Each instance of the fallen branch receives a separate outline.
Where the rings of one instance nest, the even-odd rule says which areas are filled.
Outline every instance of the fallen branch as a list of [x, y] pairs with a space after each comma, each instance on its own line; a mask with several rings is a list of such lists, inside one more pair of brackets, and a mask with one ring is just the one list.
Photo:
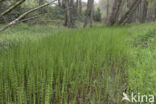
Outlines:
[[14, 25], [20, 20], [27, 15], [39, 9], [54, 3], [56, 0], [52, 1], [48, 3], [46, 3], [42, 5], [41, 5], [29, 10], [21, 15], [17, 18], [3, 27], [1, 29], [0, 27], [0, 32], [4, 31], [5, 30], [11, 26]]
[[39, 17], [41, 15], [46, 14], [48, 13], [41, 13], [37, 15], [32, 15], [32, 16], [21, 20], [18, 22], [23, 22], [31, 20]]
[[19, 0], [21, 1], [17, 1], [14, 5], [11, 6], [6, 10], [0, 14], [0, 18], [5, 15], [7, 14], [18, 6], [25, 2], [25, 0]]
[[25, 19], [23, 19], [20, 21], [18, 22], [23, 22], [34, 19], [40, 17], [38, 16], [33, 16]]

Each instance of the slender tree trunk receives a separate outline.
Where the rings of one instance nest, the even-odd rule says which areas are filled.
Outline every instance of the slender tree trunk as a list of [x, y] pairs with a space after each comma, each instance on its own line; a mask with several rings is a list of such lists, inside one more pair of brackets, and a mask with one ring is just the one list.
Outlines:
[[154, 21], [156, 21], [156, 4], [155, 2], [154, 14]]
[[153, 12], [153, 8], [150, 8], [149, 11], [149, 22], [153, 22], [153, 16], [154, 18]]
[[68, 26], [69, 23], [68, 23], [70, 19], [68, 16], [69, 16], [69, 0], [65, 0], [65, 13], [66, 11], [65, 16], [65, 21], [64, 26]]
[[65, 21], [64, 26], [68, 27], [72, 27], [73, 23], [72, 18], [72, 14], [73, 4], [73, 0], [65, 0], [65, 8], [66, 12], [65, 17]]
[[127, 23], [130, 18], [133, 14], [133, 12], [134, 14], [138, 6], [141, 2], [143, 0], [135, 0], [130, 7], [130, 8], [121, 18], [118, 23], [119, 24], [123, 24]]
[[115, 0], [113, 6], [112, 12], [110, 17], [108, 25], [110, 26], [115, 24], [117, 22], [119, 15], [121, 4], [122, 4], [122, 0]]
[[64, 8], [65, 10], [66, 6], [66, 0], [62, 0], [62, 8]]
[[[128, 0], [127, 1], [127, 9], [129, 10], [132, 4], [132, 1]], [[132, 22], [134, 15], [132, 15], [127, 22], [130, 23]]]
[[82, 14], [82, 2], [83, 1], [79, 0], [79, 13]]
[[109, 20], [109, 9], [110, 7], [109, 0], [107, 0], [107, 16], [106, 20]]
[[69, 5], [70, 9], [70, 14], [71, 22], [71, 26], [75, 25], [74, 24], [74, 22], [73, 18], [75, 14], [75, 13], [74, 0], [70, 0], [70, 7]]
[[94, 7], [93, 3], [94, 5], [94, 0], [93, 0], [91, 6], [90, 19], [90, 27], [94, 26], [93, 25], [93, 21], [94, 11]]
[[76, 5], [75, 14], [78, 15], [79, 7], [79, 0], [76, 0]]
[[[135, 13], [132, 14], [127, 21], [127, 23], [131, 23], [135, 21], [136, 15], [136, 10]], [[133, 0], [127, 0], [128, 4], [127, 2], [127, 7], [129, 11], [133, 2]]]
[[61, 8], [61, 2], [62, 1], [58, 0], [58, 4]]
[[84, 27], [83, 25], [84, 29], [88, 24], [88, 19], [90, 19], [90, 26], [92, 26], [93, 18], [92, 20], [93, 16], [93, 10], [94, 0], [88, 0], [87, 5], [86, 15], [84, 23]]
[[143, 23], [146, 21], [147, 14], [148, 6], [148, 1], [146, 0], [141, 1], [143, 2], [142, 6], [141, 15], [140, 22]]
[[86, 15], [84, 23], [84, 27], [83, 25], [84, 29], [87, 25], [88, 23], [89, 14], [90, 10], [90, 4], [91, 0], [88, 0], [87, 5]]

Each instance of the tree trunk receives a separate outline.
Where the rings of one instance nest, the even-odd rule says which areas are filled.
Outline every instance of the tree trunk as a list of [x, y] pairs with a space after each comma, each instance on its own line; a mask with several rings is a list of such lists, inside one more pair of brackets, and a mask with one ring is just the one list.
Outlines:
[[62, 1], [58, 0], [58, 4], [61, 8], [61, 2]]
[[79, 7], [79, 0], [76, 0], [76, 5], [75, 14], [78, 15]]
[[155, 2], [154, 14], [154, 21], [156, 21], [156, 4]]
[[74, 24], [74, 22], [73, 18], [75, 14], [75, 13], [74, 0], [70, 0], [70, 7], [69, 5], [70, 9], [70, 13], [71, 23], [71, 28]]
[[84, 27], [83, 25], [84, 29], [87, 25], [88, 23], [89, 14], [90, 10], [89, 11], [90, 7], [90, 4], [91, 0], [88, 0], [87, 5], [86, 15], [84, 23]]
[[138, 6], [141, 2], [143, 0], [135, 0], [130, 7], [130, 8], [121, 18], [118, 23], [119, 24], [123, 24], [127, 23], [127, 22], [133, 14], [133, 12], [134, 14]]
[[65, 17], [65, 21], [64, 26], [68, 27], [72, 27], [73, 23], [72, 18], [72, 11], [71, 11], [73, 8], [73, 0], [65, 0], [65, 11], [66, 9]]
[[[131, 23], [135, 21], [136, 16], [136, 12], [132, 14], [127, 21], [127, 23]], [[133, 2], [133, 0], [127, 0], [127, 5], [128, 11], [130, 9]]]
[[79, 13], [82, 14], [82, 2], [83, 1], [79, 0]]
[[107, 15], [106, 20], [109, 20], [109, 9], [110, 7], [109, 0], [107, 0]]
[[119, 16], [120, 9], [122, 2], [122, 0], [115, 0], [113, 6], [112, 12], [110, 17], [108, 25], [110, 26], [114, 25], [117, 21]]
[[143, 23], [146, 21], [147, 14], [148, 6], [148, 1], [147, 0], [143, 0], [142, 8], [141, 13], [141, 15], [140, 22]]
[[93, 16], [93, 10], [94, 0], [88, 0], [87, 5], [86, 15], [84, 23], [84, 27], [83, 25], [84, 29], [88, 24], [88, 20], [90, 17], [90, 26], [92, 26], [93, 18], [92, 20]]
[[94, 26], [93, 25], [93, 21], [94, 11], [94, 0], [93, 0], [91, 4], [91, 5], [90, 18], [90, 27]]
[[65, 6], [65, 21], [64, 26], [68, 26], [68, 22], [70, 18], [68, 17], [69, 13], [69, 0], [65, 0], [64, 2]]

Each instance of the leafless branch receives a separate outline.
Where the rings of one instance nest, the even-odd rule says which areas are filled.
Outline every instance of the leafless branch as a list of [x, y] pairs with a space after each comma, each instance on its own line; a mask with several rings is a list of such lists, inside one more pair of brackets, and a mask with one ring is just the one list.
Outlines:
[[38, 14], [37, 16], [33, 16], [25, 19], [20, 20], [19, 22], [23, 22], [31, 20], [39, 17]]
[[25, 0], [19, 0], [21, 1], [17, 1], [14, 5], [12, 5], [6, 10], [0, 14], [0, 18], [8, 13], [14, 9], [18, 6], [25, 2]]

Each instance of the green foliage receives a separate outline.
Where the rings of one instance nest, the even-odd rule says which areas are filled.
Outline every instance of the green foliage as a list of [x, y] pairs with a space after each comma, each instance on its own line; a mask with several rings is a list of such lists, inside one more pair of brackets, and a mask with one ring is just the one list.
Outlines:
[[40, 0], [27, 0], [23, 3], [25, 4], [21, 6], [27, 8], [34, 8], [35, 6], [39, 5], [38, 1]]
[[152, 50], [151, 48], [146, 48], [142, 49], [140, 48], [136, 48], [134, 52], [133, 51], [134, 59], [132, 60], [135, 60], [134, 66], [130, 68], [129, 73], [129, 79], [128, 83], [129, 87], [128, 88], [132, 91], [136, 93], [147, 94], [153, 95], [156, 96], [156, 90], [155, 92], [156, 83], [155, 85], [156, 80], [155, 75], [156, 77], [156, 72], [155, 68], [156, 64], [155, 57], [156, 59], [156, 49], [154, 48], [153, 47], [156, 47], [156, 45], [153, 45]]
[[153, 8], [155, 6], [156, 0], [147, 0], [148, 4], [148, 8]]
[[100, 8], [97, 8], [96, 12], [95, 10], [94, 13], [94, 20], [98, 22], [102, 21], [101, 20], [101, 12]]
[[139, 37], [135, 40], [134, 45], [136, 47], [140, 46], [141, 47], [149, 47], [154, 40], [154, 36], [156, 36], [156, 32], [154, 29], [153, 31], [149, 31], [149, 32]]
[[[156, 82], [155, 78], [156, 74], [156, 54], [155, 55], [156, 51], [156, 30], [155, 28], [156, 24], [143, 24], [145, 25], [137, 26], [133, 26], [133, 29], [130, 29], [131, 33], [131, 37], [133, 41], [132, 42], [133, 51], [132, 52], [133, 55], [132, 56], [133, 64], [131, 65], [130, 66], [128, 74], [128, 89], [130, 89], [130, 91], [128, 92], [134, 91], [132, 92], [143, 94], [141, 95], [145, 94], [148, 95], [148, 94], [156, 96], [156, 89], [155, 91], [156, 85], [155, 81]], [[135, 34], [134, 32], [135, 30]]]
[[65, 11], [66, 10], [62, 7], [57, 6], [53, 8], [52, 9], [51, 11], [53, 12], [49, 12], [50, 17], [54, 19], [60, 19], [64, 20]]

